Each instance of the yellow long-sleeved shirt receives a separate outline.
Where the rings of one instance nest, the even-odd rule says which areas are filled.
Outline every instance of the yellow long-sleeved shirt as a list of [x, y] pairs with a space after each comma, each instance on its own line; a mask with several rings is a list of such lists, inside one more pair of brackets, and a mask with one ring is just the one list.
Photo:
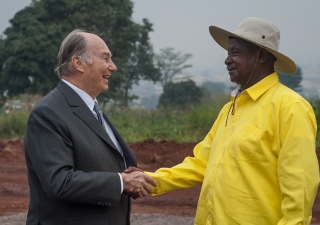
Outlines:
[[240, 94], [236, 99], [234, 116], [230, 113], [225, 127], [228, 112], [234, 97], [231, 97], [232, 101], [224, 106], [210, 131], [202, 142], [196, 145], [194, 149], [194, 157], [187, 157], [182, 163], [171, 168], [162, 168], [153, 173], [146, 172], [158, 182], [158, 187], [153, 190], [158, 194], [177, 189], [190, 187], [203, 182], [197, 209], [195, 225], [213, 224], [224, 225], [277, 225], [309, 224], [311, 220], [311, 211], [319, 183], [319, 168], [315, 150], [316, 124], [314, 113], [311, 105], [299, 95], [279, 82], [277, 73], [273, 73]]

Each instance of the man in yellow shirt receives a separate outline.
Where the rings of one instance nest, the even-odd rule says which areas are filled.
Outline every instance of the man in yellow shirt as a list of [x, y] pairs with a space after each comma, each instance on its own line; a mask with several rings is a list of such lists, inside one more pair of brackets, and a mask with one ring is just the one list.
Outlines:
[[196, 145], [193, 157], [187, 157], [182, 163], [170, 168], [162, 168], [153, 173], [145, 172], [157, 181], [158, 187], [154, 188], [155, 193], [159, 194], [178, 189], [191, 187], [202, 182], [202, 188], [199, 199], [195, 221], [197, 225], [211, 224], [226, 225], [275, 225], [310, 224], [312, 209], [319, 182], [319, 169], [315, 150], [316, 122], [313, 110], [309, 103], [299, 95], [279, 82], [276, 70], [288, 73], [295, 73], [296, 69], [295, 63], [290, 59], [278, 51], [279, 46], [280, 32], [272, 23], [258, 18], [245, 18], [233, 33], [214, 26], [209, 27], [211, 35], [217, 43], [228, 51], [228, 55], [225, 61], [231, 80], [239, 85], [231, 94], [231, 101], [224, 106], [213, 126], [203, 141]]

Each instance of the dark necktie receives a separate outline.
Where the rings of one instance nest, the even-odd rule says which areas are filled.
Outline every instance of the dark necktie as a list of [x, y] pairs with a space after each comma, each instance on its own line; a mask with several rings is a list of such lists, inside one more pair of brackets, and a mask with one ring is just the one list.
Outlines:
[[[105, 126], [104, 122], [102, 121], [104, 120], [103, 117], [103, 113], [98, 103], [96, 102], [94, 102], [95, 106], [94, 104], [94, 109], [97, 115], [97, 118], [100, 123], [103, 127], [107, 134], [109, 135], [106, 127]], [[123, 150], [120, 145], [120, 148], [116, 148], [120, 153], [123, 157]], [[124, 158], [125, 168], [127, 168], [126, 165], [125, 159]], [[112, 139], [112, 138], [110, 139], [114, 142]]]
[[106, 130], [105, 127], [104, 123], [103, 122], [103, 114], [101, 109], [98, 103], [96, 102], [94, 102], [95, 106], [94, 104], [94, 109], [97, 115], [97, 118], [98, 120], [105, 130]]

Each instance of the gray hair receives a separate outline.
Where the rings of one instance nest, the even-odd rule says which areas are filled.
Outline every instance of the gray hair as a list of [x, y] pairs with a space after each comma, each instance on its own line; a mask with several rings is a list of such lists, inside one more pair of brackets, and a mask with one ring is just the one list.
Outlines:
[[75, 29], [64, 39], [60, 47], [59, 54], [58, 52], [57, 59], [57, 66], [55, 70], [57, 72], [59, 79], [63, 75], [67, 76], [72, 74], [73, 70], [73, 68], [71, 62], [72, 57], [76, 56], [80, 58], [80, 60], [84, 60], [87, 64], [92, 64], [91, 54], [87, 50], [87, 40], [83, 34], [86, 31], [79, 29]]

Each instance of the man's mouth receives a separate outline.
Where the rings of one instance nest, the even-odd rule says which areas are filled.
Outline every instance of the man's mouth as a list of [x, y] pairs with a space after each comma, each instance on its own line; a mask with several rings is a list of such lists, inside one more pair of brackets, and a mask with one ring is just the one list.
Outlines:
[[106, 80], [110, 79], [109, 78], [109, 76], [107, 75], [103, 75], [105, 76], [101, 76]]
[[230, 72], [234, 70], [235, 70], [235, 68], [229, 67], [227, 67], [227, 70]]

